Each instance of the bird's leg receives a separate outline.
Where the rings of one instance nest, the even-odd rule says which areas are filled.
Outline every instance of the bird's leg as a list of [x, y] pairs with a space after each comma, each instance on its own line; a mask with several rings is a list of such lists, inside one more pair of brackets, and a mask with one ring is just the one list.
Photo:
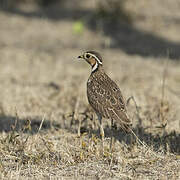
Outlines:
[[78, 130], [78, 137], [82, 136], [81, 135], [81, 119], [79, 119]]
[[113, 119], [111, 119], [111, 135], [110, 148], [111, 153], [113, 150], [114, 140], [114, 136], [113, 127], [114, 129]]
[[100, 134], [102, 141], [102, 146], [104, 149], [104, 132], [102, 120], [102, 116], [101, 116], [98, 114], [97, 114], [100, 125]]

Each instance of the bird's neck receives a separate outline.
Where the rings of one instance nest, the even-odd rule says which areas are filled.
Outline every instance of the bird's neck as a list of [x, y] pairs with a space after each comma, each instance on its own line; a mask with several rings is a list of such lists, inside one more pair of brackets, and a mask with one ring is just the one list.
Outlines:
[[103, 69], [102, 65], [101, 65], [96, 62], [92, 67], [92, 71], [90, 72], [94, 73], [98, 71], [103, 71]]

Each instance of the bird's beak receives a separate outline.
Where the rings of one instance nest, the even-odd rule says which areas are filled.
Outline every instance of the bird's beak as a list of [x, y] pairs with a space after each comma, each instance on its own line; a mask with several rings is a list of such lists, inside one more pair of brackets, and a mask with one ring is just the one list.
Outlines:
[[83, 56], [84, 55], [82, 55], [78, 56], [79, 60], [81, 58], [82, 60]]

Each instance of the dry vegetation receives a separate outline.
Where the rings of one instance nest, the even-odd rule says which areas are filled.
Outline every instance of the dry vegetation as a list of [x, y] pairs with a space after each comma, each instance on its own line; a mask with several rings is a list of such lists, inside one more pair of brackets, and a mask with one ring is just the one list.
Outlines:
[[[45, 15], [39, 17], [36, 12], [36, 7], [24, 7], [24, 13], [0, 11], [0, 131], [0, 179], [131, 179], [178, 179], [180, 174], [180, 69], [179, 57], [161, 56], [154, 56], [153, 49], [147, 56], [139, 52], [131, 54], [118, 47], [112, 48], [113, 37], [101, 31], [95, 31], [86, 25], [82, 33], [73, 33], [73, 27], [75, 20], [66, 18], [55, 19]], [[142, 143], [132, 136], [124, 134], [118, 127], [114, 132], [116, 141], [113, 152], [109, 153], [110, 127], [108, 120], [104, 120], [104, 124], [106, 137], [104, 151], [102, 149], [98, 129], [98, 124], [86, 100], [86, 83], [90, 70], [88, 65], [77, 60], [77, 56], [86, 49], [97, 49], [103, 54], [105, 67], [108, 74], [119, 84], [126, 99], [133, 95], [135, 102], [131, 99], [128, 104], [129, 114], [133, 121], [133, 129]], [[126, 5], [128, 10], [133, 12], [134, 27], [138, 28], [154, 35], [165, 39], [173, 44], [180, 43], [179, 35], [180, 25], [177, 21], [171, 21], [167, 18], [180, 17], [177, 1], [173, 0], [170, 7], [170, 1], [166, 0], [159, 12], [151, 7], [158, 5], [155, 0], [147, 5], [147, 1], [141, 0], [135, 7], [130, 0]], [[127, 37], [119, 37], [124, 44], [128, 38], [134, 39], [132, 49], [137, 48], [135, 34]], [[77, 135], [78, 121], [81, 121], [81, 137]], [[88, 9], [92, 8], [92, 4], [82, 3], [81, 7]], [[143, 34], [140, 40], [147, 38], [147, 34]], [[146, 43], [141, 47], [146, 52]], [[149, 12], [154, 10], [152, 17]], [[154, 23], [150, 24], [149, 19]], [[165, 17], [164, 9], [167, 13]], [[161, 40], [157, 38], [157, 43]], [[169, 28], [166, 27], [169, 22]], [[143, 7], [143, 11], [139, 11]]]

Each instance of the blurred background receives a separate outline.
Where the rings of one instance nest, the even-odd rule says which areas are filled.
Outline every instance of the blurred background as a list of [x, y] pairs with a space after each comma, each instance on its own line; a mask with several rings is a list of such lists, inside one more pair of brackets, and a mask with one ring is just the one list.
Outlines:
[[[11, 45], [9, 44], [32, 48], [37, 50], [44, 49], [51, 51], [59, 50], [62, 48], [73, 48], [86, 49], [107, 48], [123, 50], [126, 54], [155, 57], [169, 57], [172, 59], [179, 59], [180, 55], [180, 38], [179, 34], [180, 24], [180, 2], [177, 0], [163, 0], [165, 1], [157, 0], [148, 1], [144, 0], [135, 1], [127, 0], [93, 0], [89, 1], [77, 0], [0, 0], [1, 14], [1, 36], [8, 34], [4, 27], [13, 29], [4, 43], [1, 39], [1, 46], [4, 44]], [[17, 34], [19, 39], [15, 38]]]
[[[108, 179], [113, 178], [120, 179], [179, 179], [180, 135], [180, 0], [0, 0], [0, 179], [47, 179], [66, 177], [70, 179]], [[103, 58], [104, 68], [107, 74], [119, 85], [125, 100], [132, 96], [134, 100], [128, 100], [127, 107], [129, 116], [132, 120], [133, 130], [138, 137], [145, 145], [125, 134], [118, 126], [114, 133], [116, 143], [112, 153], [108, 150], [111, 133], [110, 120], [103, 119], [105, 134], [105, 150], [102, 154], [102, 144], [99, 138], [98, 124], [88, 103], [86, 93], [86, 83], [92, 69], [86, 62], [78, 60], [78, 56], [88, 50], [94, 50], [99, 52]], [[81, 120], [81, 138], [77, 138], [77, 132]]]
[[[180, 95], [180, 67], [179, 63], [180, 57], [180, 0], [140, 0], [136, 1], [128, 0], [93, 0], [89, 1], [79, 0], [0, 0], [0, 82], [1, 86], [0, 103], [2, 117], [1, 120], [15, 118], [15, 106], [19, 113], [19, 117], [23, 119], [29, 117], [32, 119], [42, 119], [45, 113], [47, 120], [51, 119], [53, 113], [53, 120], [59, 123], [61, 127], [72, 128], [62, 123], [65, 114], [74, 112], [78, 100], [79, 103], [78, 112], [87, 112], [88, 106], [86, 95], [86, 82], [91, 69], [86, 63], [77, 61], [77, 57], [86, 50], [97, 50], [103, 56], [105, 69], [110, 76], [119, 84], [126, 99], [133, 95], [137, 102], [141, 116], [141, 122], [135, 114], [136, 111], [132, 102], [128, 110], [132, 118], [135, 127], [139, 122], [144, 129], [165, 125], [168, 120], [167, 130], [171, 132], [175, 130], [179, 131], [180, 121], [179, 101]], [[1, 130], [8, 129], [9, 125], [2, 123]], [[65, 118], [67, 124], [72, 122]], [[77, 127], [73, 129], [76, 131]]]

